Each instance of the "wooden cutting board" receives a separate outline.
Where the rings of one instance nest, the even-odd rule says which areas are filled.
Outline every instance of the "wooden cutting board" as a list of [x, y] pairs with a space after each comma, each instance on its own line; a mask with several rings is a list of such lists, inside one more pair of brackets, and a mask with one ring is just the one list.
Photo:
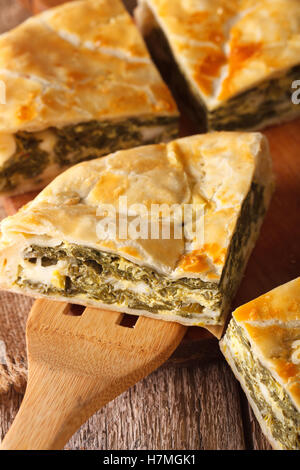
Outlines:
[[[300, 211], [300, 119], [290, 123], [270, 128], [263, 132], [269, 140], [276, 178], [276, 190], [269, 210], [262, 228], [260, 237], [249, 262], [239, 290], [234, 302], [233, 308], [271, 289], [300, 275], [300, 225], [299, 221]], [[216, 339], [206, 330], [191, 326], [181, 345], [170, 359], [171, 363], [183, 364], [193, 360], [214, 359], [220, 355]], [[25, 195], [2, 199], [2, 203], [8, 214], [12, 214], [36, 195], [36, 193], [29, 193]], [[63, 2], [62, 0], [23, 0], [22, 2], [34, 13]], [[184, 120], [182, 127], [182, 134], [187, 135], [193, 133], [189, 124]], [[135, 0], [128, 0], [124, 2], [129, 9], [135, 4]]]

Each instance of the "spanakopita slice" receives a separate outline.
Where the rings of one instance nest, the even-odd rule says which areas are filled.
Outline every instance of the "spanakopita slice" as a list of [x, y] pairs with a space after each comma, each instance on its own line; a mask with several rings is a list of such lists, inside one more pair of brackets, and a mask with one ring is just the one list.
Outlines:
[[237, 378], [240, 382], [265, 435], [275, 449], [300, 450], [300, 278], [297, 278], [238, 308], [235, 312], [224, 337], [221, 342], [221, 349]]
[[268, 125], [288, 120], [300, 115], [300, 106], [292, 98], [300, 73], [300, 0], [217, 0], [139, 0], [136, 16], [137, 21], [144, 34], [155, 61], [160, 65], [164, 76], [174, 93], [193, 113], [197, 121], [210, 130], [249, 130], [260, 129]]
[[192, 325], [222, 325], [252, 249], [269, 203], [273, 186], [271, 163], [266, 139], [260, 133], [212, 133], [179, 139], [166, 144], [151, 145], [120, 151], [105, 157], [76, 165], [60, 175], [33, 200], [15, 215], [4, 220], [1, 225], [0, 256], [0, 287], [22, 293], [85, 304]]
[[169, 140], [177, 136], [178, 124], [178, 115], [175, 102], [152, 62], [140, 34], [120, 0], [80, 0], [67, 3], [29, 19], [14, 29], [0, 36], [0, 78], [6, 89], [6, 104], [1, 104], [0, 123], [0, 194], [15, 194], [44, 187], [51, 179], [71, 165], [83, 160], [93, 159], [123, 148]]

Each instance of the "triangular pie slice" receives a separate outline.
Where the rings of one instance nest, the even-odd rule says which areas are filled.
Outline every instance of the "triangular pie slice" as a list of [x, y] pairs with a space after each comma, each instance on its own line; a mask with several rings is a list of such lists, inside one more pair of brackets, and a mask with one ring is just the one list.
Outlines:
[[5, 89], [6, 104], [1, 104], [0, 123], [0, 194], [15, 194], [42, 188], [67, 167], [80, 161], [99, 157], [117, 150], [143, 144], [170, 140], [178, 135], [178, 114], [175, 102], [152, 62], [136, 26], [120, 0], [80, 0], [70, 2], [31, 18], [7, 33], [0, 35], [0, 70], [1, 90]]
[[166, 144], [151, 145], [120, 151], [105, 157], [76, 165], [60, 175], [31, 202], [14, 215], [3, 220], [0, 247], [0, 284], [2, 288], [32, 295], [90, 305], [192, 325], [207, 326], [223, 324], [232, 298], [240, 281], [270, 200], [273, 184], [270, 158], [266, 139], [260, 133], [212, 133], [179, 139]]
[[155, 60], [159, 64], [165, 79], [169, 83], [174, 94], [196, 118], [196, 124], [205, 126], [210, 130], [257, 130], [269, 125], [289, 120], [300, 116], [299, 96], [300, 56], [300, 4], [299, 0], [196, 0], [139, 0], [135, 16], [138, 24], [144, 35], [148, 46]]
[[224, 337], [221, 342], [221, 349], [232, 369], [242, 386], [265, 435], [275, 449], [300, 450], [300, 277], [277, 288], [238, 308], [235, 312]]

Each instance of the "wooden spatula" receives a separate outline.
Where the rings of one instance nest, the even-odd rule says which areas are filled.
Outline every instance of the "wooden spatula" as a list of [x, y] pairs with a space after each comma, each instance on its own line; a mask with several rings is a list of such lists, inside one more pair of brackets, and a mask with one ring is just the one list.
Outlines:
[[124, 314], [110, 311], [74, 306], [70, 304], [37, 299], [32, 309], [27, 322], [27, 347], [29, 367], [27, 389], [19, 411], [1, 446], [1, 450], [61, 449], [77, 429], [96, 411], [161, 365], [171, 354], [184, 336], [187, 327], [174, 323], [165, 322], [143, 317], [125, 316], [138, 321], [132, 328], [124, 326]]

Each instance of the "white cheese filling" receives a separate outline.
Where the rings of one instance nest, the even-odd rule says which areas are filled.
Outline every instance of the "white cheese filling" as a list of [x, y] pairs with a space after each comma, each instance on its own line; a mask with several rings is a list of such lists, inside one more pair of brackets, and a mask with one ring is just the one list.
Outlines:
[[[55, 265], [47, 266], [42, 266], [41, 259], [36, 259], [35, 263], [25, 260], [20, 260], [20, 265], [22, 269], [22, 277], [31, 282], [36, 283], [41, 283], [47, 286], [59, 289], [64, 290], [65, 286], [65, 280], [68, 273], [68, 264], [66, 260], [59, 260]], [[147, 301], [150, 305], [154, 305], [157, 301], [151, 294], [155, 291], [148, 284], [142, 281], [136, 282], [129, 280], [121, 280], [109, 275], [103, 282], [108, 283], [116, 290], [126, 290], [138, 295], [144, 295], [148, 297]], [[179, 289], [179, 296], [184, 303], [191, 303], [200, 304], [200, 299], [204, 300], [201, 295], [201, 291], [196, 289], [188, 293], [185, 289]], [[210, 307], [203, 305], [203, 309], [201, 313], [194, 313], [193, 315], [201, 320], [209, 321], [216, 317], [216, 312], [210, 309]], [[86, 298], [85, 294], [78, 294], [77, 298]], [[203, 303], [201, 300], [201, 306]]]
[[37, 259], [35, 264], [25, 260], [21, 260], [20, 263], [23, 269], [22, 273], [26, 278], [32, 282], [37, 283], [42, 283], [48, 285], [52, 285], [59, 288], [64, 288], [64, 279], [67, 273], [67, 262], [63, 260], [59, 260], [56, 265], [46, 266], [41, 266], [41, 259]]
[[144, 126], [146, 127], [141, 127], [140, 130], [142, 138], [142, 140], [146, 142], [149, 141], [156, 139], [158, 137], [164, 132], [165, 128], [164, 126]]
[[108, 277], [105, 281], [107, 283], [111, 284], [114, 288], [116, 290], [129, 290], [137, 294], [146, 294], [146, 295], [150, 294], [153, 290], [145, 283], [141, 281], [136, 283], [132, 281], [126, 280], [120, 280], [112, 277]]

